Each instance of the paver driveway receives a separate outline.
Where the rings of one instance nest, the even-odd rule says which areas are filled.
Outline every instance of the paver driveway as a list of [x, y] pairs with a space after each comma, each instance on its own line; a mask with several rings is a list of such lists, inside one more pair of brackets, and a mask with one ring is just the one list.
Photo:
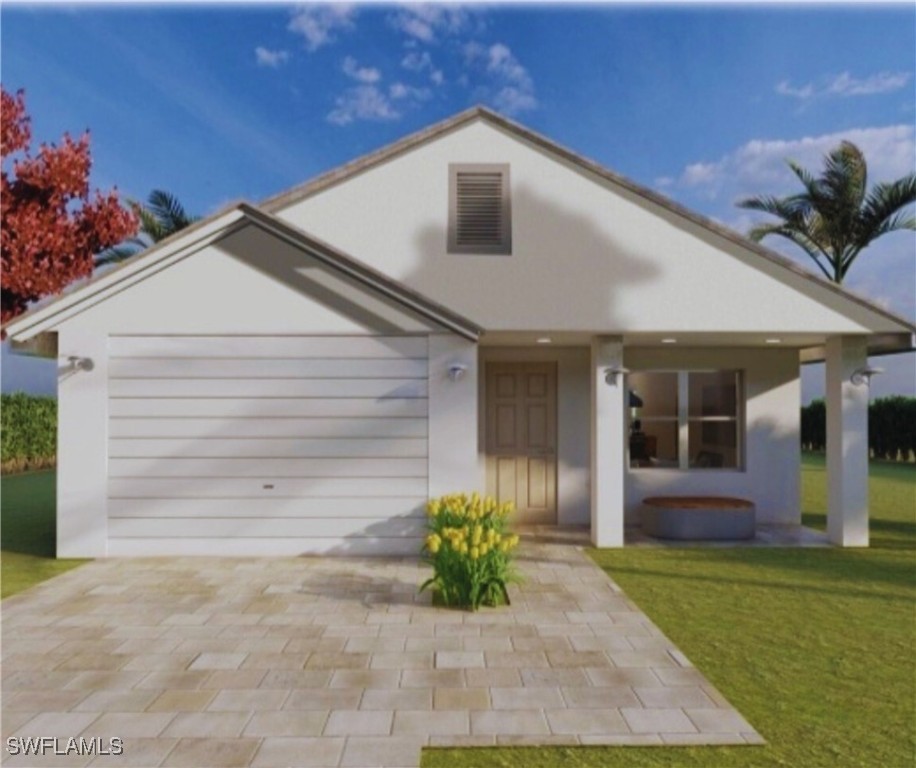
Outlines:
[[514, 590], [512, 606], [473, 614], [430, 607], [428, 597], [415, 594], [428, 569], [414, 560], [321, 558], [175, 558], [96, 561], [3, 602], [3, 737], [35, 736], [124, 738], [122, 756], [37, 758], [5, 755], [4, 765], [267, 766], [417, 766], [422, 746], [521, 744], [632, 744], [761, 743], [755, 731], [577, 546], [528, 539], [520, 549], [519, 564], [528, 581]]

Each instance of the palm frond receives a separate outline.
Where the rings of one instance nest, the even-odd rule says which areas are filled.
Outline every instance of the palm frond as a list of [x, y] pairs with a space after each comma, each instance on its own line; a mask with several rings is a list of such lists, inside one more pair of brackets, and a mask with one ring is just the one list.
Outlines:
[[761, 196], [749, 198], [736, 202], [737, 206], [745, 209], [761, 211], [786, 220], [801, 220], [810, 213], [810, 202], [804, 194], [785, 197]]
[[836, 202], [844, 204], [851, 210], [858, 210], [864, 200], [867, 186], [867, 165], [861, 150], [854, 144], [848, 141], [842, 141], [839, 146], [826, 155], [824, 159], [825, 169], [822, 179], [822, 184], [824, 188]]
[[94, 261], [95, 267], [105, 266], [122, 262], [138, 254], [140, 250], [130, 245], [119, 245], [105, 250], [95, 256]]
[[165, 227], [171, 224], [181, 224], [186, 222], [188, 217], [183, 206], [175, 196], [163, 190], [157, 190], [152, 191], [148, 199], [147, 207]]
[[[144, 208], [151, 215], [150, 228], [146, 228], [147, 222], [144, 218], [144, 229], [157, 242], [192, 224], [198, 217], [189, 215], [176, 196], [157, 188], [150, 193], [147, 204]], [[156, 226], [152, 226], [152, 218], [156, 221]]]
[[809, 194], [817, 191], [818, 180], [814, 177], [808, 169], [803, 167], [791, 159], [787, 159], [786, 163], [802, 184]]
[[894, 182], [876, 184], [866, 198], [859, 217], [855, 241], [863, 247], [878, 237], [892, 231], [904, 229], [916, 229], [916, 221], [912, 214], [903, 214], [901, 210], [916, 202], [916, 174], [911, 174]]
[[902, 210], [916, 201], [916, 174], [911, 174], [892, 183], [877, 184], [867, 192], [868, 178], [866, 159], [860, 149], [853, 142], [843, 141], [823, 158], [824, 172], [818, 177], [792, 160], [787, 158], [787, 164], [804, 188], [802, 192], [790, 197], [758, 196], [739, 201], [739, 207], [769, 214], [781, 220], [777, 223], [766, 223], [753, 227], [748, 236], [757, 241], [771, 235], [777, 235], [788, 239], [803, 249], [829, 279], [839, 283], [862, 250], [876, 238], [895, 230], [916, 230], [916, 217]]
[[141, 225], [141, 232], [147, 235], [153, 242], [157, 242], [165, 238], [169, 233], [166, 227], [155, 212], [143, 207], [138, 207], [137, 212]]
[[829, 271], [823, 262], [833, 266], [832, 260], [830, 256], [819, 243], [806, 232], [784, 224], [762, 224], [752, 228], [748, 234], [749, 238], [757, 242], [770, 235], [776, 235], [787, 239], [802, 248], [818, 267], [827, 277], [832, 279]]

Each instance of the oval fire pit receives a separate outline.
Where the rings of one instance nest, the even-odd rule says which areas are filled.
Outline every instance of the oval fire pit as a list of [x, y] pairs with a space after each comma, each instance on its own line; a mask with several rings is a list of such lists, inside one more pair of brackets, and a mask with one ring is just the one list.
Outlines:
[[740, 540], [754, 538], [756, 525], [756, 512], [754, 503], [746, 499], [715, 496], [661, 496], [644, 499], [640, 511], [643, 531], [653, 537], [678, 540]]

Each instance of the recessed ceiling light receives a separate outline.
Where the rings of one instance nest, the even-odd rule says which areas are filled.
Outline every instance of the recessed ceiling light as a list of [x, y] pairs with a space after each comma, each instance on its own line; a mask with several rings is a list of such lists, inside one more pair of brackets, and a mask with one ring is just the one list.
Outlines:
[[535, 341], [539, 344], [550, 344], [553, 340], [549, 337], [540, 337]]
[[780, 344], [782, 340], [779, 338], [767, 338], [765, 341], [766, 344]]
[[661, 338], [661, 343], [666, 344], [673, 344], [677, 343], [677, 339], [673, 338], [663, 338], [662, 340]]

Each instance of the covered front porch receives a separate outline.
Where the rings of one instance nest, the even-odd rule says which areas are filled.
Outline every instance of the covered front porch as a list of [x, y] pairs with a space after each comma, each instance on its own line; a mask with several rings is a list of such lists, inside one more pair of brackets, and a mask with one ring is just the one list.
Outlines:
[[[868, 546], [868, 339], [864, 336], [833, 336], [807, 348], [800, 337], [793, 340], [798, 359], [792, 378], [778, 374], [793, 341], [775, 336], [763, 339], [760, 349], [732, 347], [713, 351], [710, 347], [672, 350], [628, 349], [622, 337], [604, 336], [593, 339], [591, 352], [593, 406], [591, 540], [597, 546], [608, 547], [647, 542], [648, 538], [628, 513], [651, 492], [662, 490], [671, 494], [739, 495], [758, 506], [758, 525], [751, 544]], [[800, 448], [798, 430], [800, 395], [798, 368], [806, 349], [822, 349], [826, 364], [828, 512], [827, 537], [801, 526], [799, 492]], [[692, 374], [680, 373], [675, 383], [677, 420], [655, 422], [678, 432], [674, 437], [676, 460], [660, 467], [633, 460], [631, 438], [636, 415], [645, 405], [629, 385], [643, 372], [698, 371], [697, 379], [729, 381], [734, 369], [733, 392], [718, 393], [713, 385], [700, 392], [690, 391]], [[781, 350], [768, 364], [760, 358], [775, 346]], [[669, 336], [661, 342], [672, 347], [681, 340]], [[714, 451], [707, 450], [706, 440], [716, 443]]]
[[[544, 524], [579, 535], [586, 530], [591, 544], [601, 547], [660, 545], [640, 529], [640, 505], [649, 496], [726, 496], [751, 500], [756, 507], [757, 529], [748, 546], [868, 546], [868, 453], [867, 430], [869, 337], [723, 333], [607, 335], [545, 332], [540, 334], [487, 334], [479, 349], [479, 456], [488, 491], [505, 495], [488, 452], [493, 430], [493, 409], [488, 406], [488, 369], [506, 362], [544, 361], [556, 364], [555, 471], [553, 516], [518, 517], [524, 527], [544, 533]], [[823, 534], [801, 526], [800, 483], [800, 364], [819, 355], [825, 360], [828, 421], [828, 531]], [[645, 434], [650, 447], [637, 456], [636, 430]]]

